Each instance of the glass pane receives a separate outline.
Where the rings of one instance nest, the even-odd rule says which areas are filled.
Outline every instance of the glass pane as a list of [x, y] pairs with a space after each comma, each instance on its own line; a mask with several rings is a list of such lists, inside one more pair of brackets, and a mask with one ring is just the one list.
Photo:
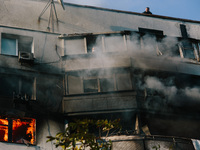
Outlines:
[[16, 56], [17, 54], [16, 45], [17, 47], [16, 39], [10, 39], [2, 38], [1, 49], [1, 54], [12, 55]]
[[13, 142], [20, 143], [31, 144], [35, 144], [36, 140], [35, 138], [36, 126], [36, 120], [34, 119], [17, 119], [13, 120], [13, 135], [12, 133], [13, 138]]

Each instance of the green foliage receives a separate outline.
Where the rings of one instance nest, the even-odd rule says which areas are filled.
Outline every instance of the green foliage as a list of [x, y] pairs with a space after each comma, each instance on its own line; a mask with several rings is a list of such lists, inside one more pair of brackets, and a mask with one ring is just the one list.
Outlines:
[[[54, 141], [56, 142], [54, 143], [56, 147], [62, 147], [63, 150], [82, 150], [86, 148], [84, 147], [88, 147], [92, 150], [111, 150], [112, 146], [112, 142], [107, 140], [100, 135], [104, 134], [107, 136], [105, 136], [106, 138], [109, 134], [110, 130], [115, 129], [121, 129], [121, 127], [119, 124], [120, 120], [109, 121], [107, 120], [92, 120], [86, 119], [82, 120], [75, 120], [75, 122], [69, 122], [68, 126], [64, 132], [57, 133], [55, 137], [51, 136], [47, 136], [48, 139], [47, 142]], [[99, 135], [97, 136], [96, 136], [93, 131], [95, 130], [99, 131]]]
[[152, 149], [159, 150], [160, 150], [160, 145], [156, 146], [153, 146]]

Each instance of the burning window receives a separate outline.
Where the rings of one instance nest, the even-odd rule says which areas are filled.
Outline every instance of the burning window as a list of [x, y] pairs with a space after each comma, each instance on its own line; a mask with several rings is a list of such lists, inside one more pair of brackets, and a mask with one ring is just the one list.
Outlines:
[[0, 141], [8, 141], [8, 120], [4, 119], [0, 119]]
[[35, 135], [36, 131], [36, 120], [34, 119], [29, 118], [19, 119], [15, 119], [8, 118], [4, 119], [0, 119], [0, 141], [10, 142], [17, 143], [31, 144], [35, 144], [36, 143], [36, 139]]

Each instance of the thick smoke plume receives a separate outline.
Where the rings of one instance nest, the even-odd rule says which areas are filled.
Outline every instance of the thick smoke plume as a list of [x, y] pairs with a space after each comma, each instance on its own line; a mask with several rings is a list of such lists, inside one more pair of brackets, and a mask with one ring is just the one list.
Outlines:
[[172, 86], [167, 85], [169, 86], [166, 85], [157, 78], [155, 77], [148, 77], [150, 76], [146, 77], [145, 81], [147, 89], [148, 88], [153, 89], [163, 93], [164, 95], [170, 98], [172, 98], [177, 94], [177, 90], [176, 86], [170, 85]]

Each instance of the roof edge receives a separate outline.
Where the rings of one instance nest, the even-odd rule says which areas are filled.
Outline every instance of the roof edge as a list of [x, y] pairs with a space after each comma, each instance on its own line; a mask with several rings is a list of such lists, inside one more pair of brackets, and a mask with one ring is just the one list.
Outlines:
[[101, 10], [110, 11], [121, 13], [133, 14], [135, 15], [144, 16], [156, 18], [166, 19], [170, 20], [174, 20], [186, 22], [196, 23], [200, 23], [200, 21], [188, 19], [179, 18], [167, 16], [158, 15], [154, 14], [145, 14], [136, 12], [128, 11], [114, 9], [99, 7], [95, 6], [83, 5], [70, 3], [64, 2], [65, 5], [68, 5], [78, 7], [83, 7], [88, 8]]

